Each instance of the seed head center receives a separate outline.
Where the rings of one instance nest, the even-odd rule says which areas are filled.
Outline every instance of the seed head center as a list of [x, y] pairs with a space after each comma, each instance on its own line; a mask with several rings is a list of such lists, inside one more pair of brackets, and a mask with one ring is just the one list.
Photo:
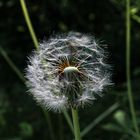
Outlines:
[[74, 72], [78, 72], [79, 71], [77, 67], [71, 66], [67, 66], [69, 67], [64, 68], [63, 72], [66, 73]]

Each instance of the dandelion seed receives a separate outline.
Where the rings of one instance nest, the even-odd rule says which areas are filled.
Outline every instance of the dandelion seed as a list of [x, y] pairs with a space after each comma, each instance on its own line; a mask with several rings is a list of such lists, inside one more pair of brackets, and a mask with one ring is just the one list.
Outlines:
[[45, 107], [50, 110], [57, 111], [61, 111], [64, 109], [74, 107], [72, 108], [82, 107], [87, 104], [91, 104], [94, 99], [95, 94], [101, 95], [103, 88], [111, 84], [110, 80], [109, 65], [105, 64], [104, 61], [105, 58], [103, 49], [100, 48], [93, 37], [79, 33], [71, 32], [66, 35], [62, 35], [49, 39], [46, 43], [45, 41], [39, 45], [39, 50], [34, 52], [30, 57], [28, 66], [26, 70], [27, 85], [29, 88], [31, 93], [37, 102]]

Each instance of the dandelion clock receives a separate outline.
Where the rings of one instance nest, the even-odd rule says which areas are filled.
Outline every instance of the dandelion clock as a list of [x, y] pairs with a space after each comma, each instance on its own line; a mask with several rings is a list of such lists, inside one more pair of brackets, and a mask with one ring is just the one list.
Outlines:
[[[79, 33], [71, 32], [67, 34], [57, 35], [51, 38], [47, 41], [40, 43], [38, 50], [33, 52], [29, 58], [29, 62], [26, 71], [27, 85], [29, 88], [30, 93], [31, 93], [36, 101], [45, 108], [56, 112], [60, 112], [67, 109], [72, 109], [73, 118], [76, 120], [77, 113], [77, 109], [93, 103], [94, 98], [95, 100], [95, 95], [102, 95], [102, 91], [103, 91], [105, 87], [111, 84], [110, 79], [109, 65], [105, 63], [106, 56], [104, 50], [99, 46], [94, 37]], [[78, 122], [74, 121], [75, 135], [76, 140], [79, 140], [80, 138]]]

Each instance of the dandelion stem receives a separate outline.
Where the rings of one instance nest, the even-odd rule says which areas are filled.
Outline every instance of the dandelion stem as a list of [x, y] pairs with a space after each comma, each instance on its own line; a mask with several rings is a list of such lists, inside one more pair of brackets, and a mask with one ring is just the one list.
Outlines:
[[58, 114], [59, 127], [59, 140], [64, 140], [63, 125], [64, 127], [63, 123], [63, 119], [61, 113], [59, 116]]
[[21, 7], [23, 12], [24, 17], [28, 28], [33, 41], [34, 45], [36, 48], [37, 50], [38, 48], [38, 43], [37, 38], [34, 31], [30, 18], [27, 10], [26, 4], [24, 0], [20, 0]]
[[81, 140], [80, 131], [79, 122], [78, 117], [78, 113], [77, 109], [72, 108], [72, 115], [74, 128], [75, 140]]
[[48, 126], [50, 133], [51, 140], [55, 140], [55, 136], [53, 130], [52, 124], [51, 121], [52, 123], [50, 116], [48, 112], [45, 112], [47, 111], [43, 109], [43, 111], [45, 115]]
[[73, 132], [71, 133], [75, 133], [73, 131], [73, 125], [70, 117], [67, 111], [64, 110], [63, 113], [67, 122], [69, 124], [70, 130]]
[[130, 54], [131, 44], [130, 46], [131, 42], [131, 33], [130, 35], [131, 26], [130, 15], [131, 17], [130, 12], [130, 0], [126, 0], [126, 69], [127, 85], [127, 90], [129, 101], [130, 109], [132, 117], [133, 125], [136, 132], [139, 137], [139, 131], [138, 127], [137, 123], [138, 124], [136, 119], [136, 115], [135, 111], [133, 98], [131, 85], [130, 72], [131, 74], [130, 67]]

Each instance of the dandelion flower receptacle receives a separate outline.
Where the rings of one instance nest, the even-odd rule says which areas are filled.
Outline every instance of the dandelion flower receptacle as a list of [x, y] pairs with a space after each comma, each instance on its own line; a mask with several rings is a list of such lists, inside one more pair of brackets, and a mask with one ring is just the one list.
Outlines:
[[109, 65], [104, 62], [105, 59], [104, 50], [100, 48], [93, 37], [79, 33], [71, 32], [64, 35], [58, 35], [53, 38], [51, 38], [47, 41], [45, 41], [39, 45], [39, 50], [33, 52], [29, 60], [28, 66], [26, 70], [27, 85], [29, 88], [31, 93], [37, 102], [42, 105], [46, 108], [50, 110], [57, 111], [61, 111], [68, 108], [76, 108], [85, 106], [87, 104], [91, 104], [94, 99], [95, 93], [100, 95], [103, 90], [106, 86], [111, 84], [110, 81]]

